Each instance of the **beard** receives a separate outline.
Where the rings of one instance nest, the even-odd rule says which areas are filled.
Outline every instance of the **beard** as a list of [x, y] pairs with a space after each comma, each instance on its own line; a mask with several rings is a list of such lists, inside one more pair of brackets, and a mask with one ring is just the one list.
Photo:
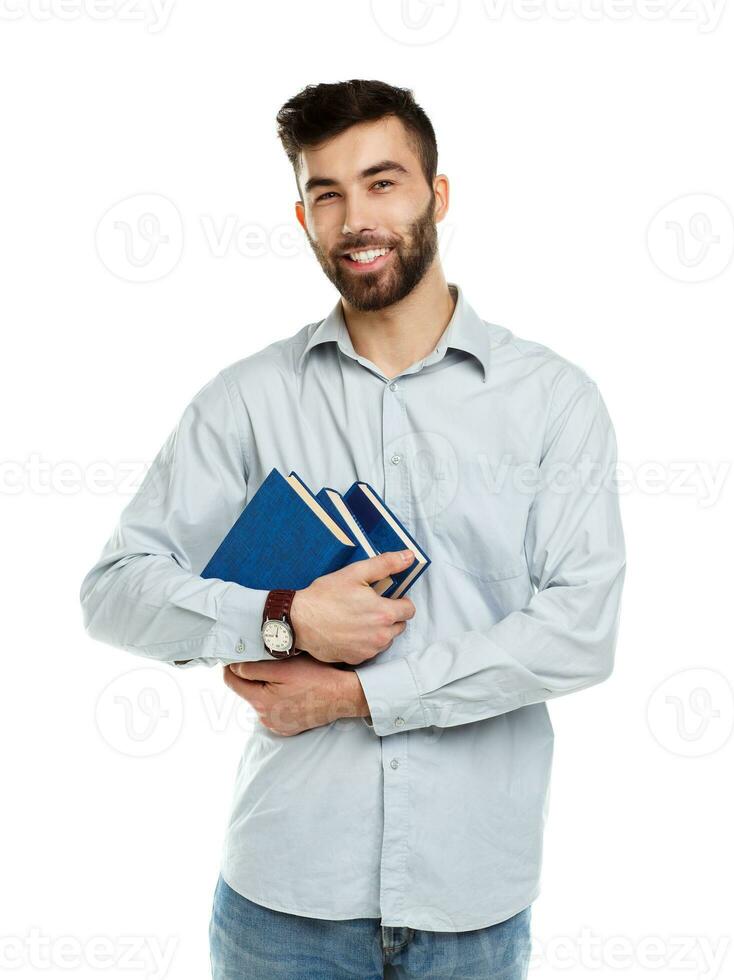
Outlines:
[[[323, 271], [345, 300], [359, 311], [376, 311], [397, 303], [410, 293], [424, 277], [437, 252], [437, 230], [433, 215], [435, 194], [432, 194], [427, 207], [409, 227], [407, 236], [394, 242], [383, 243], [385, 247], [394, 248], [389, 261], [384, 267], [373, 272], [354, 272], [341, 261], [338, 253], [331, 257], [306, 233], [310, 245]], [[348, 249], [340, 248], [340, 254]]]

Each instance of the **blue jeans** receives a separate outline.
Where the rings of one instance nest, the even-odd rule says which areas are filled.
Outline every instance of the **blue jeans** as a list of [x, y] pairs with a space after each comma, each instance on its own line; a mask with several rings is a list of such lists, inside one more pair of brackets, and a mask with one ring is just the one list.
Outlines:
[[304, 917], [267, 908], [253, 902], [231, 889], [220, 875], [215, 890], [209, 933], [213, 980], [380, 980], [384, 978], [421, 978], [438, 980], [526, 980], [530, 954], [530, 906], [503, 922], [488, 927], [462, 932], [435, 932], [405, 927], [381, 927], [379, 918], [332, 920]]

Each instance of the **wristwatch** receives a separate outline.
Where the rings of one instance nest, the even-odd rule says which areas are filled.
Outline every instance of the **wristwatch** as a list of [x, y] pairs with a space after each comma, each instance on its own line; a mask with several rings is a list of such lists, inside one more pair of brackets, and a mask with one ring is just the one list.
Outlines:
[[295, 638], [295, 629], [290, 618], [290, 608], [296, 590], [288, 589], [274, 589], [269, 591], [264, 606], [261, 633], [265, 648], [270, 655], [277, 659], [285, 659], [302, 652], [296, 648]]

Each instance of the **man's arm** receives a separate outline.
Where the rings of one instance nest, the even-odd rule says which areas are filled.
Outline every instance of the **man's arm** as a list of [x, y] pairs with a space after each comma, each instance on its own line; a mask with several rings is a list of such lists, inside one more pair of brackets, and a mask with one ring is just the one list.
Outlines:
[[92, 638], [152, 659], [181, 667], [270, 659], [259, 632], [267, 590], [252, 589], [218, 579], [202, 579], [199, 574], [246, 504], [246, 466], [244, 434], [240, 428], [225, 375], [220, 372], [196, 393], [160, 450], [133, 499], [124, 508], [117, 527], [81, 584], [80, 595], [84, 628]]
[[525, 551], [530, 577], [537, 590], [528, 603], [488, 629], [467, 631], [434, 642], [400, 659], [363, 665], [354, 670], [362, 685], [376, 735], [383, 735], [431, 725], [445, 727], [468, 723], [584, 689], [607, 678], [612, 672], [625, 567], [625, 548], [616, 483], [616, 438], [606, 407], [595, 383], [587, 378], [551, 412], [539, 467], [539, 484], [530, 509], [525, 537]]

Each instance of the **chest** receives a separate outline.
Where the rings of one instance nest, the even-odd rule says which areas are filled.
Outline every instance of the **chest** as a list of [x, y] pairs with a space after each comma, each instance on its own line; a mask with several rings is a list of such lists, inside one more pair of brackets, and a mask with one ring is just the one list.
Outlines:
[[477, 383], [476, 373], [467, 372], [463, 385], [454, 377], [450, 385], [439, 377], [403, 377], [391, 384], [370, 376], [360, 376], [360, 384], [318, 384], [302, 389], [298, 395], [256, 403], [250, 410], [248, 495], [252, 495], [274, 465], [285, 475], [294, 469], [316, 494], [324, 485], [343, 492], [356, 480], [366, 480], [376, 489], [434, 561], [441, 561], [481, 582], [514, 577], [524, 571], [524, 534], [532, 498], [531, 485], [540, 443], [539, 421], [508, 394]]

